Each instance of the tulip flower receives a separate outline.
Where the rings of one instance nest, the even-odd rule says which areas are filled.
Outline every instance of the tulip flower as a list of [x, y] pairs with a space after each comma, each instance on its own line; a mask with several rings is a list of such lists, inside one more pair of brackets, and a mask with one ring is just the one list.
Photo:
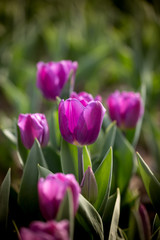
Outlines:
[[78, 63], [76, 62], [77, 61], [73, 62], [69, 60], [63, 60], [59, 62], [47, 62], [49, 63], [39, 62], [37, 65], [37, 86], [41, 91], [45, 98], [51, 100], [56, 100], [56, 96], [60, 96], [62, 90], [68, 79], [72, 71], [72, 84], [74, 84], [74, 82], [76, 71], [78, 67]]
[[45, 222], [36, 221], [31, 223], [29, 227], [30, 228], [21, 228], [20, 231], [21, 240], [61, 240], [69, 240], [69, 222], [66, 220], [64, 220], [60, 222], [51, 221]]
[[75, 215], [78, 208], [79, 203], [79, 199], [80, 187], [73, 174], [67, 174], [57, 173], [55, 174], [50, 174], [44, 179], [45, 178], [40, 178], [38, 184], [38, 192], [40, 208], [41, 212], [43, 216], [46, 220], [50, 220], [55, 218], [58, 212], [61, 203], [64, 198], [67, 191], [69, 189], [71, 190], [73, 202], [74, 212]]
[[46, 118], [44, 114], [36, 113], [34, 114], [20, 114], [18, 120], [18, 125], [20, 130], [21, 138], [22, 141], [24, 145], [27, 149], [30, 149], [32, 146], [34, 142], [35, 138], [37, 138], [39, 142], [42, 146], [46, 146], [49, 140], [49, 131], [48, 124]]
[[60, 104], [59, 105], [59, 125], [61, 133], [64, 139], [68, 142], [75, 145], [80, 146], [87, 145], [91, 144], [95, 142], [98, 136], [102, 123], [105, 112], [106, 111], [102, 104], [98, 101], [92, 101], [90, 102], [85, 106], [78, 100], [74, 98], [70, 98], [66, 100], [61, 100]]
[[123, 129], [127, 129], [134, 128], [136, 125], [138, 121], [142, 116], [144, 111], [144, 108], [143, 103], [141, 97], [139, 93], [129, 92], [125, 92], [125, 91], [120, 93], [119, 91], [116, 91], [110, 95], [107, 100], [108, 110], [109, 108], [109, 114], [112, 121], [116, 120], [118, 126]]
[[92, 95], [88, 93], [83, 91], [84, 92], [81, 92], [77, 94], [76, 92], [72, 92], [70, 96], [70, 98], [74, 98], [78, 99], [85, 107], [89, 102], [94, 101], [100, 101], [101, 103], [102, 99], [100, 95], [97, 95], [94, 99]]

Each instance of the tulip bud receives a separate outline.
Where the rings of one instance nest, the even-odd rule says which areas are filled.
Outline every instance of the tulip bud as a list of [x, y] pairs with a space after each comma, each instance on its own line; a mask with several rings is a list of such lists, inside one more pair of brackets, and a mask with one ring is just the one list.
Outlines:
[[69, 222], [66, 220], [64, 220], [60, 222], [51, 221], [45, 222], [36, 221], [31, 223], [29, 227], [30, 228], [21, 228], [20, 231], [21, 240], [52, 240], [50, 239], [59, 240], [69, 240]]
[[71, 72], [72, 72], [72, 82], [74, 82], [76, 71], [78, 67], [78, 63], [77, 62], [73, 62], [69, 60], [63, 60], [59, 62], [48, 62], [50, 63], [39, 62], [37, 65], [37, 86], [41, 91], [45, 98], [51, 100], [56, 100], [56, 96], [60, 96], [62, 90], [64, 86], [68, 80]]
[[59, 125], [61, 133], [64, 139], [68, 142], [79, 146], [91, 144], [95, 142], [98, 136], [102, 123], [105, 112], [106, 111], [102, 104], [98, 101], [93, 101], [89, 102], [85, 107], [79, 100], [72, 98], [70, 98], [66, 100], [62, 100], [59, 105]]
[[81, 183], [81, 192], [84, 197], [91, 203], [93, 204], [96, 200], [98, 195], [98, 188], [96, 180], [93, 172], [91, 167], [88, 167], [88, 168], [85, 173]]
[[83, 91], [84, 92], [81, 92], [77, 94], [76, 92], [72, 92], [70, 96], [70, 98], [74, 98], [79, 100], [84, 106], [87, 106], [88, 103], [92, 101], [100, 101], [101, 103], [102, 99], [100, 95], [97, 95], [94, 99], [92, 95], [88, 93]]
[[136, 125], [138, 121], [142, 116], [144, 111], [144, 108], [143, 103], [141, 97], [139, 93], [129, 92], [124, 92], [120, 93], [119, 91], [116, 91], [110, 95], [107, 100], [108, 110], [109, 108], [109, 114], [112, 121], [116, 120], [118, 126], [123, 129], [127, 129], [134, 128]]
[[49, 131], [48, 124], [46, 118], [44, 114], [36, 113], [34, 114], [20, 114], [18, 120], [18, 125], [20, 130], [21, 138], [22, 141], [24, 145], [27, 149], [30, 149], [32, 146], [34, 142], [35, 138], [37, 138], [39, 142], [42, 146], [46, 146], [49, 140]]
[[74, 175], [70, 174], [64, 175], [66, 174], [58, 173], [56, 174], [51, 174], [46, 177], [46, 179], [42, 178], [39, 179], [38, 186], [38, 192], [40, 208], [41, 212], [43, 216], [46, 220], [50, 220], [55, 218], [58, 212], [61, 203], [64, 198], [68, 188], [69, 189], [70, 189], [72, 194], [74, 211], [75, 215], [78, 208], [80, 188], [78, 183], [75, 178]]

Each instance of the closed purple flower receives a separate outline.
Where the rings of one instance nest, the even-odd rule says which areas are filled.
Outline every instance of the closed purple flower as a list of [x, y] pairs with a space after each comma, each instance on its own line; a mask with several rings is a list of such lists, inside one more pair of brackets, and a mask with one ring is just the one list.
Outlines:
[[47, 145], [47, 144], [49, 140], [49, 131], [48, 124], [46, 118], [44, 114], [36, 113], [34, 114], [20, 114], [18, 120], [18, 125], [20, 130], [21, 138], [22, 141], [24, 145], [27, 149], [30, 149], [32, 146], [34, 142], [35, 138], [37, 138], [40, 144], [43, 146]]
[[84, 106], [87, 106], [88, 103], [92, 101], [100, 101], [101, 103], [102, 99], [100, 95], [97, 95], [94, 99], [92, 95], [88, 93], [83, 91], [84, 92], [81, 92], [77, 94], [76, 92], [72, 92], [70, 96], [70, 98], [74, 98], [79, 100]]
[[45, 222], [36, 221], [31, 223], [29, 227], [30, 228], [21, 228], [20, 231], [21, 240], [69, 240], [69, 222], [66, 220], [64, 220], [60, 222], [51, 221]]
[[61, 133], [64, 139], [70, 143], [77, 145], [87, 145], [91, 144], [96, 141], [97, 138], [100, 130], [105, 112], [106, 111], [102, 104], [98, 101], [92, 101], [87, 104], [87, 106], [84, 106], [79, 100], [72, 98], [70, 98], [66, 100], [61, 100], [59, 107], [59, 125]]
[[122, 128], [134, 128], [141, 117], [143, 115], [144, 109], [143, 103], [141, 97], [139, 93], [130, 92], [126, 92], [124, 91], [120, 93], [119, 91], [116, 91], [110, 95], [107, 100], [108, 110], [109, 108], [109, 114], [112, 121], [115, 120], [116, 120], [118, 126]]
[[43, 216], [46, 220], [50, 220], [55, 218], [58, 212], [58, 210], [63, 199], [68, 189], [70, 189], [72, 194], [73, 199], [74, 213], [75, 215], [78, 208], [79, 202], [79, 197], [80, 189], [79, 185], [74, 176], [75, 175], [69, 174], [58, 173], [56, 174], [52, 174], [48, 175], [44, 180], [44, 178], [40, 178], [38, 184], [38, 191], [39, 201], [41, 212]]
[[72, 82], [74, 82], [76, 71], [78, 67], [78, 63], [76, 62], [77, 61], [73, 62], [69, 60], [63, 60], [59, 62], [47, 62], [49, 63], [39, 62], [37, 65], [37, 86], [41, 91], [43, 93], [44, 97], [50, 100], [56, 100], [56, 96], [60, 96], [62, 90], [65, 84], [69, 78], [71, 71], [72, 73]]

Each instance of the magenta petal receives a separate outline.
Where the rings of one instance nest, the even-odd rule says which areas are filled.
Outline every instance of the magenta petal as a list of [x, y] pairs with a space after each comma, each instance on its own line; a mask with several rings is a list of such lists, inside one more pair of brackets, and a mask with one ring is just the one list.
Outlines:
[[59, 105], [59, 110], [58, 108], [59, 116], [59, 125], [60, 131], [64, 139], [70, 143], [73, 143], [74, 139], [74, 137], [70, 130], [69, 129], [69, 122], [65, 112], [64, 100], [62, 100]]
[[78, 122], [77, 127], [75, 130], [75, 132], [76, 140], [82, 145], [87, 145], [91, 144], [97, 139], [102, 123], [105, 112], [106, 111], [102, 104], [98, 101], [93, 101], [88, 104], [81, 115]]
[[84, 108], [83, 106], [78, 100], [74, 99], [69, 99], [65, 101], [64, 104], [65, 109], [65, 113], [67, 117], [68, 120], [69, 118], [69, 130], [73, 133], [75, 128], [77, 125], [78, 120]]
[[120, 106], [121, 102], [120, 104], [120, 93], [121, 92], [117, 91], [116, 92], [110, 95], [107, 100], [108, 110], [109, 108], [109, 114], [112, 121], [116, 121], [118, 126], [121, 124]]
[[34, 141], [36, 137], [42, 146], [48, 145], [47, 144], [49, 140], [49, 131], [48, 124], [46, 118], [44, 114], [34, 113], [36, 114], [20, 114], [18, 120], [18, 125], [20, 129], [21, 137], [23, 143], [26, 148], [29, 149], [31, 148], [34, 142]]
[[66, 220], [64, 220], [59, 222], [51, 221], [45, 222], [35, 221], [31, 223], [29, 228], [21, 228], [20, 231], [21, 240], [61, 240], [69, 240], [69, 222]]

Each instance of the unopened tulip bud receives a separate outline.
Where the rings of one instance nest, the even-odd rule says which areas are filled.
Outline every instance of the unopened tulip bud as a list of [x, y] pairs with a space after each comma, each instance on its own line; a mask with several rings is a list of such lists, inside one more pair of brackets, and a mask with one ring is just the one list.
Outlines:
[[81, 192], [84, 197], [91, 203], [93, 204], [97, 199], [98, 193], [98, 188], [96, 180], [93, 172], [91, 167], [88, 167], [88, 168], [85, 173], [81, 183]]

